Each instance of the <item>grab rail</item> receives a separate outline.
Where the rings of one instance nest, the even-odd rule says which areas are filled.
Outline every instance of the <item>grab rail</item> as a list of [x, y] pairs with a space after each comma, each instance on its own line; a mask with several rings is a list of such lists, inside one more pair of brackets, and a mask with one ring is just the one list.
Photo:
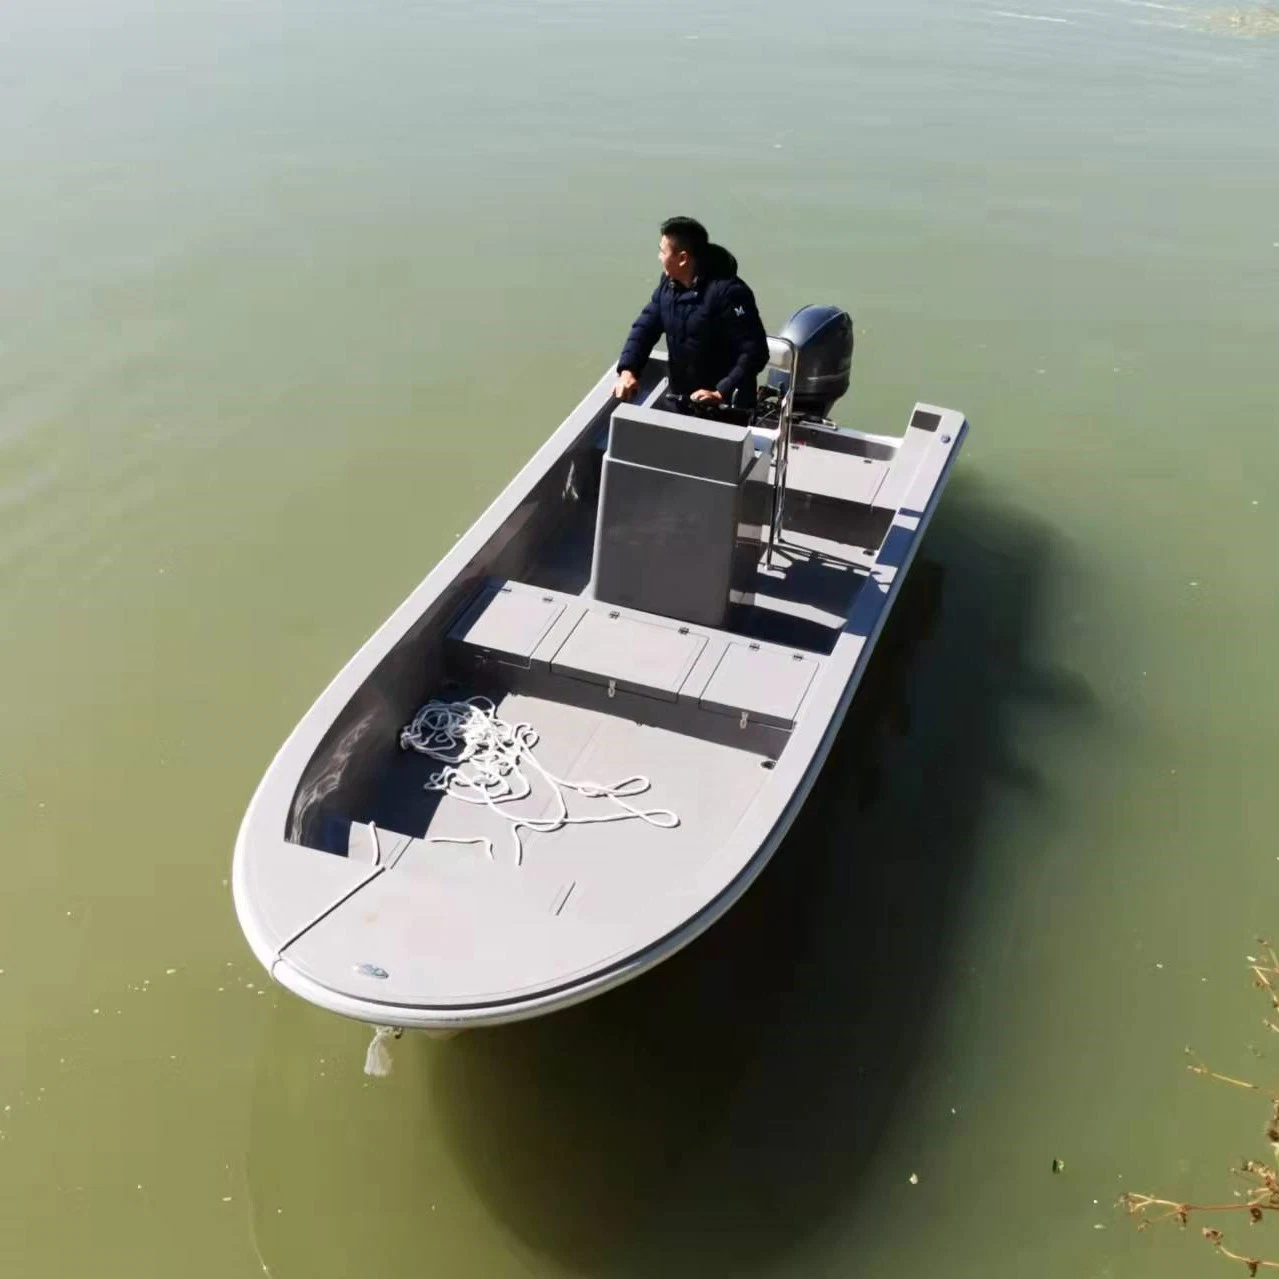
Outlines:
[[798, 352], [796, 346], [786, 338], [769, 336], [767, 340], [769, 352], [769, 366], [785, 371], [787, 375], [787, 386], [779, 406], [778, 434], [776, 443], [774, 488], [769, 537], [765, 560], [766, 565], [771, 568], [775, 549], [781, 536], [785, 499], [787, 472], [791, 440], [794, 398], [798, 371]]

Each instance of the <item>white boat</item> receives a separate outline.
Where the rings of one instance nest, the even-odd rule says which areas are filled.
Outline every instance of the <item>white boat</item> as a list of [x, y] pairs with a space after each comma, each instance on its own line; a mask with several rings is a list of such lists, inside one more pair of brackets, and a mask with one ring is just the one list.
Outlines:
[[938, 502], [968, 425], [960, 412], [917, 403], [899, 437], [840, 428], [828, 414], [849, 383], [852, 322], [837, 308], [804, 307], [770, 345], [772, 366], [759, 411], [750, 420], [688, 416], [664, 410], [665, 356], [651, 358], [633, 404], [614, 401], [610, 369], [489, 507], [324, 690], [273, 759], [246, 811], [234, 852], [234, 904], [249, 945], [277, 983], [324, 1009], [375, 1025], [443, 1032], [534, 1017], [594, 996], [655, 966], [709, 927], [740, 898], [776, 851], [820, 771]]

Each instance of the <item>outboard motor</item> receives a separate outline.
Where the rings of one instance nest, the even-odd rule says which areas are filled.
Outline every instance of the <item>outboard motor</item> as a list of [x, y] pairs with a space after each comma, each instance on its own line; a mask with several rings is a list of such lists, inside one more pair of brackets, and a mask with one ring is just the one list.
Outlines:
[[[835, 306], [808, 305], [795, 312], [778, 335], [792, 342], [798, 353], [798, 379], [795, 389], [794, 410], [796, 416], [826, 420], [834, 404], [849, 388], [854, 344], [853, 321], [846, 312]], [[786, 375], [774, 373], [769, 382], [780, 390], [786, 386]]]

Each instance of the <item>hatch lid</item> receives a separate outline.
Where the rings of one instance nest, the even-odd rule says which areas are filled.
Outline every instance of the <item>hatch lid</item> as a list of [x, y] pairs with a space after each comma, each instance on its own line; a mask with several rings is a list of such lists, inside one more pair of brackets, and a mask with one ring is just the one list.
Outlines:
[[673, 702], [707, 641], [707, 635], [688, 626], [656, 619], [639, 619], [614, 610], [590, 610], [581, 619], [551, 660], [551, 671], [588, 681]]
[[449, 639], [502, 663], [527, 668], [531, 666], [534, 651], [564, 611], [565, 603], [553, 593], [517, 583], [499, 582], [486, 586], [449, 632]]
[[820, 664], [820, 659], [813, 655], [757, 643], [729, 642], [700, 699], [701, 708], [715, 713], [737, 716], [746, 714], [750, 721], [790, 730], [794, 727], [801, 704]]

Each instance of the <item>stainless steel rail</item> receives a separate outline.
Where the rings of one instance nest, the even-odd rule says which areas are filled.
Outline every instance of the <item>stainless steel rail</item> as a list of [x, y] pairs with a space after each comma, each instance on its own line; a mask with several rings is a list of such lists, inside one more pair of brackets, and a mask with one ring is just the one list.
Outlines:
[[787, 473], [791, 440], [794, 398], [798, 372], [798, 352], [794, 344], [785, 338], [769, 336], [767, 340], [769, 351], [769, 366], [784, 371], [787, 375], [786, 390], [780, 401], [779, 410], [778, 434], [775, 448], [773, 505], [765, 564], [772, 566], [774, 551], [781, 537], [784, 513]]

